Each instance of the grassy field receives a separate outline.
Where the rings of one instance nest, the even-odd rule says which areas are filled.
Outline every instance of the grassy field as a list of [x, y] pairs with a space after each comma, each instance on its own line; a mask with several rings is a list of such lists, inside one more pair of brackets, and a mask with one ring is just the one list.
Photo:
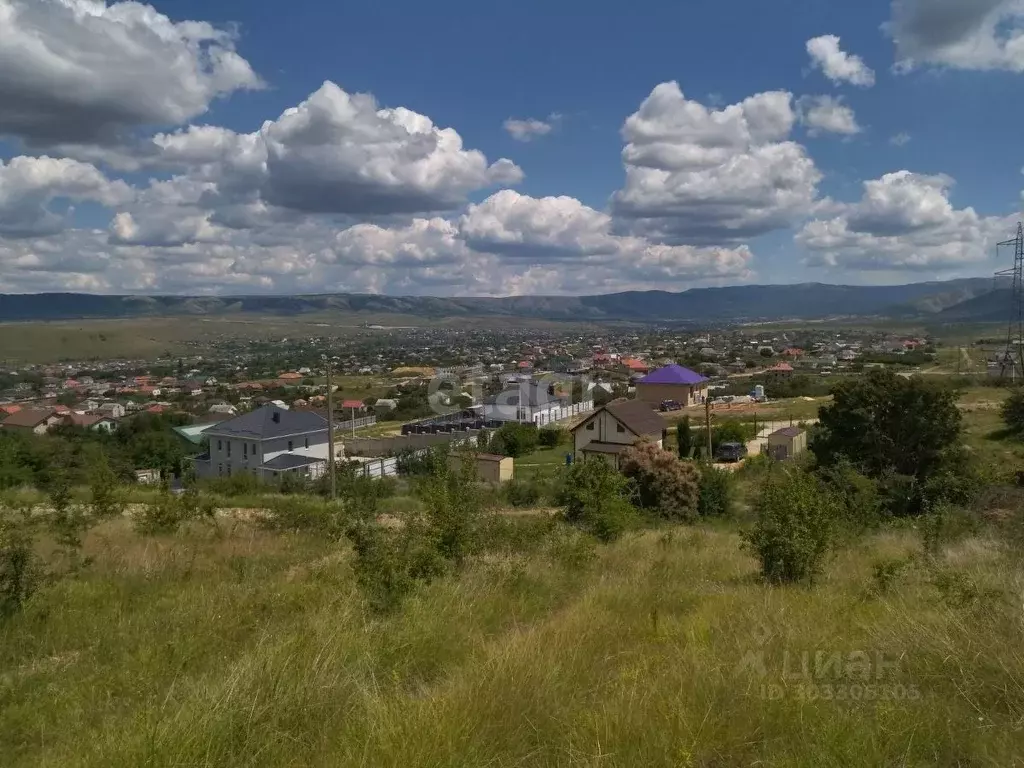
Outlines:
[[470, 766], [733, 766], [1013, 765], [1024, 759], [1024, 654], [1019, 643], [1020, 562], [987, 538], [969, 540], [951, 548], [934, 568], [911, 568], [884, 592], [872, 576], [874, 564], [920, 550], [913, 532], [883, 533], [842, 551], [816, 586], [780, 589], [762, 585], [735, 532], [718, 526], [647, 531], [591, 553], [561, 535], [532, 552], [491, 557], [424, 589], [398, 613], [381, 619], [366, 612], [351, 577], [348, 548], [300, 535], [268, 534], [236, 522], [192, 529], [171, 537], [141, 538], [121, 519], [93, 530], [85, 546], [96, 562], [85, 573], [42, 594], [23, 613], [0, 625], [0, 749], [6, 766]]
[[187, 316], [41, 322], [0, 323], [0, 359], [26, 363], [46, 363], [64, 360], [150, 359], [205, 351], [225, 341], [238, 341], [322, 337], [341, 338], [356, 332], [369, 332], [363, 324], [379, 324], [386, 328], [402, 327], [507, 328], [511, 327], [570, 330], [594, 327], [587, 324], [520, 318], [485, 317], [427, 318], [399, 315], [350, 314], [333, 313], [289, 316], [231, 315]]

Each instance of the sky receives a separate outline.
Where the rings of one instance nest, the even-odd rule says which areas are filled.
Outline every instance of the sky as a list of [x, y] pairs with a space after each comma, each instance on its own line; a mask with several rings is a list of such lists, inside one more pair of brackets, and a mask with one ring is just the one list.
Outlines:
[[338, 292], [450, 296], [569, 295], [759, 283], [891, 284], [991, 274], [1012, 264], [1012, 255], [995, 245], [1015, 235], [1023, 188], [1024, 0], [767, 0], [691, 1], [521, 0], [517, 3], [293, 0], [155, 0], [151, 4], [94, 0], [0, 0], [0, 293], [67, 291], [109, 294], [285, 294]]

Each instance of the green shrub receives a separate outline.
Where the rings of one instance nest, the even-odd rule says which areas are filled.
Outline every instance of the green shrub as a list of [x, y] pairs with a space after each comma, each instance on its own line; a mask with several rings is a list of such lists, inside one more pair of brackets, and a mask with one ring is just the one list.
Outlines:
[[349, 525], [354, 516], [348, 515], [342, 505], [322, 501], [290, 497], [285, 497], [278, 500], [271, 504], [267, 514], [260, 519], [260, 524], [264, 529], [280, 532], [305, 532], [312, 533], [329, 541], [338, 541], [347, 534]]
[[637, 517], [636, 511], [629, 499], [630, 482], [607, 462], [598, 459], [574, 464], [567, 468], [562, 477], [556, 496], [557, 503], [562, 507], [564, 520], [591, 533], [603, 541], [611, 541], [619, 537], [623, 532], [636, 523]]
[[100, 451], [94, 457], [89, 475], [90, 503], [90, 514], [97, 519], [106, 519], [118, 517], [124, 513], [124, 499], [119, 486], [117, 476], [113, 471], [104, 452]]
[[568, 433], [564, 428], [558, 427], [547, 427], [539, 430], [538, 435], [538, 442], [541, 447], [546, 448], [553, 448], [568, 441]]
[[820, 476], [834, 495], [840, 506], [840, 518], [850, 527], [855, 530], [862, 530], [875, 527], [881, 523], [886, 513], [878, 485], [875, 481], [859, 472], [848, 462], [842, 461], [832, 467], [822, 470]]
[[731, 515], [734, 507], [734, 478], [730, 471], [718, 468], [710, 464], [703, 464], [700, 469], [698, 513], [702, 517], [726, 517]]
[[545, 515], [520, 515], [516, 516], [500, 515], [489, 515], [481, 527], [480, 545], [481, 551], [494, 552], [527, 553], [535, 551], [545, 543], [558, 524], [555, 516]]
[[679, 422], [676, 427], [677, 441], [677, 450], [678, 454], [681, 459], [686, 459], [690, 458], [693, 448], [693, 438], [689, 416], [684, 416]]
[[813, 579], [819, 572], [834, 542], [838, 505], [831, 493], [821, 487], [814, 476], [797, 468], [772, 473], [763, 484], [757, 503], [757, 520], [754, 528], [743, 533], [744, 546], [759, 559], [763, 577], [770, 582], [791, 582]]
[[560, 524], [553, 529], [547, 539], [546, 550], [550, 559], [568, 571], [580, 571], [586, 568], [596, 560], [597, 552], [594, 537], [572, 527]]
[[692, 462], [680, 461], [674, 454], [651, 443], [642, 443], [628, 449], [622, 454], [621, 463], [622, 473], [633, 481], [639, 507], [653, 512], [664, 519], [682, 521], [693, 521], [698, 513], [700, 490], [699, 472]]
[[498, 429], [491, 438], [490, 445], [491, 452], [515, 458], [521, 457], [533, 452], [538, 446], [540, 430], [533, 424], [509, 422]]
[[419, 494], [426, 507], [426, 517], [429, 534], [441, 556], [460, 568], [476, 546], [483, 503], [476, 477], [476, 463], [469, 454], [461, 461], [459, 472], [451, 472], [446, 465], [420, 487]]
[[1001, 405], [1001, 415], [1006, 428], [1014, 434], [1019, 436], [1024, 434], [1024, 387], [1016, 387]]
[[204, 489], [214, 494], [227, 497], [260, 495], [278, 490], [274, 486], [258, 477], [246, 472], [240, 472], [229, 476], [211, 478], [203, 482]]
[[531, 478], [526, 480], [513, 479], [503, 485], [501, 495], [505, 502], [514, 507], [521, 508], [537, 507], [549, 494], [549, 490], [542, 481], [536, 478]]
[[35, 539], [29, 511], [19, 520], [12, 516], [5, 516], [0, 512], [0, 619], [6, 618], [20, 610], [43, 582], [44, 570], [42, 562], [35, 551]]
[[215, 509], [211, 501], [202, 497], [194, 479], [186, 479], [186, 486], [178, 496], [171, 493], [165, 482], [160, 493], [152, 503], [144, 505], [134, 518], [136, 530], [141, 534], [156, 535], [173, 534], [186, 522], [199, 519], [210, 521], [215, 520]]
[[978, 533], [980, 525], [978, 518], [968, 511], [946, 504], [936, 504], [929, 513], [921, 517], [919, 525], [923, 549], [926, 555], [933, 558], [938, 557], [946, 546]]
[[415, 524], [415, 519], [409, 519], [401, 528], [387, 528], [374, 521], [359, 521], [349, 529], [348, 534], [352, 542], [355, 555], [354, 568], [357, 583], [371, 608], [381, 613], [395, 610], [414, 589], [418, 581], [428, 582], [444, 572], [446, 563], [421, 526]]
[[886, 558], [875, 562], [872, 567], [873, 582], [876, 591], [880, 593], [887, 593], [896, 582], [912, 569], [916, 563], [916, 558], [912, 556], [899, 558]]

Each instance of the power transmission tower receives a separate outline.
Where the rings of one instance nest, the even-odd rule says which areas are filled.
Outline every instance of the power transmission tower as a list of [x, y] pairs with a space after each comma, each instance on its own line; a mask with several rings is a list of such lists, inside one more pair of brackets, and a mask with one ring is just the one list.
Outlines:
[[1014, 252], [1014, 268], [998, 272], [996, 276], [1012, 276], [1011, 302], [1005, 351], [1000, 361], [1000, 377], [1014, 381], [1024, 374], [1024, 309], [1024, 224], [1019, 223], [1015, 239], [999, 243], [997, 248], [1013, 246]]

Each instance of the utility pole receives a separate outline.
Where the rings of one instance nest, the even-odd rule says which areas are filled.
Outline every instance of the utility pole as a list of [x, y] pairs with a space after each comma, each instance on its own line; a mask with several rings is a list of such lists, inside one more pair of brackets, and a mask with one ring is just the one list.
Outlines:
[[324, 354], [321, 359], [325, 361], [326, 366], [327, 388], [328, 432], [328, 470], [330, 474], [330, 491], [332, 500], [336, 500], [336, 475], [334, 441], [333, 398], [331, 368], [331, 361], [328, 355]]
[[711, 402], [710, 397], [705, 396], [705, 421], [707, 456], [709, 462], [713, 461], [711, 423], [711, 417], [710, 413], [711, 409]]

